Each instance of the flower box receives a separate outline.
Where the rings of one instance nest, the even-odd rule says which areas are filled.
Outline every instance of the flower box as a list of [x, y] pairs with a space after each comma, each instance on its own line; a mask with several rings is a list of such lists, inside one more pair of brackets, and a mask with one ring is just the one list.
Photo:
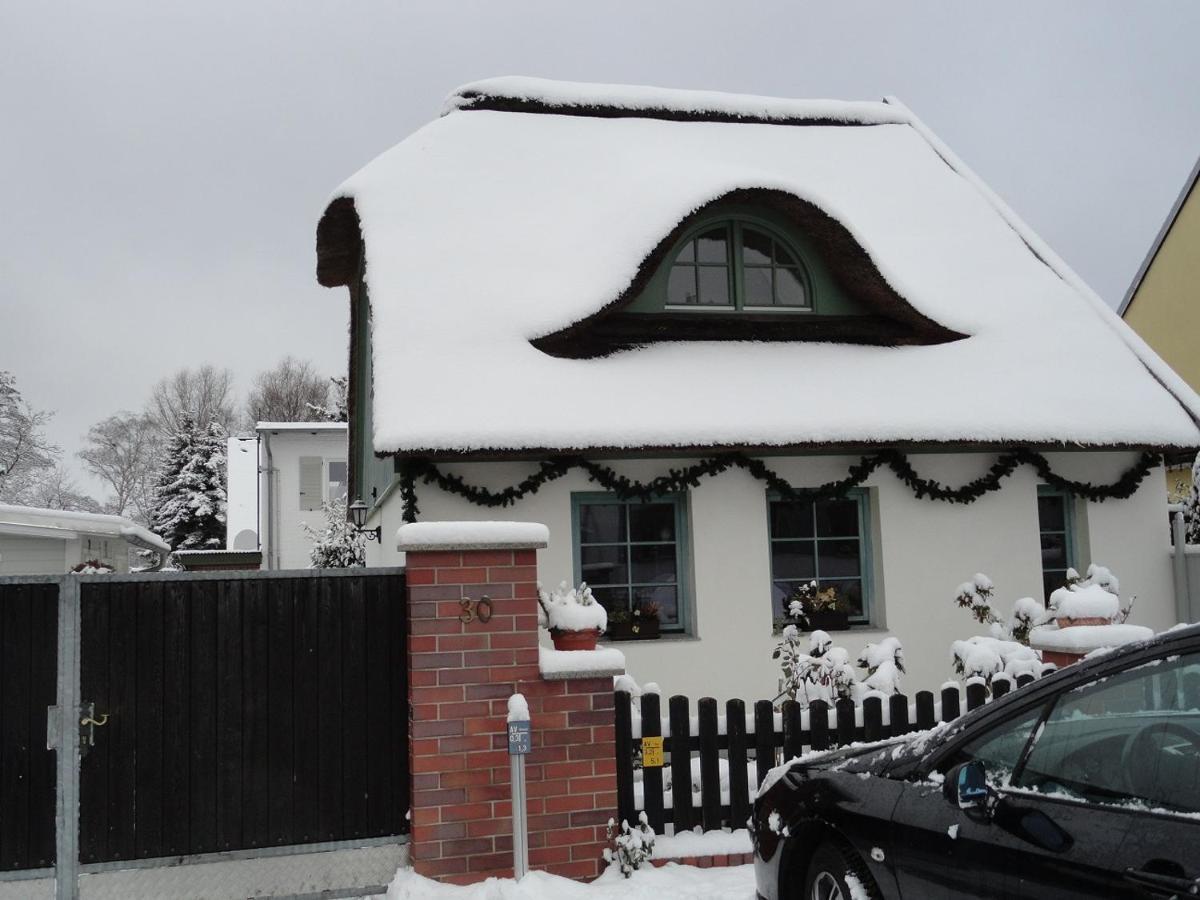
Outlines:
[[661, 626], [658, 618], [649, 618], [643, 621], [633, 620], [610, 623], [607, 634], [610, 639], [617, 640], [651, 640], [659, 638], [661, 633]]
[[818, 630], [829, 631], [844, 631], [850, 629], [849, 612], [837, 610], [815, 610], [805, 614], [808, 625], [806, 630], [810, 632]]

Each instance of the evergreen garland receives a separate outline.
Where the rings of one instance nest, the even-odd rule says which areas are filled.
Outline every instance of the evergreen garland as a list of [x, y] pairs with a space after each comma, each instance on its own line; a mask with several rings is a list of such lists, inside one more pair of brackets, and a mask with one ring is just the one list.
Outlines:
[[814, 487], [795, 487], [761, 461], [738, 451], [725, 452], [645, 482], [634, 481], [603, 465], [579, 456], [565, 456], [539, 463], [536, 471], [515, 485], [495, 491], [465, 482], [462, 477], [444, 472], [428, 459], [408, 459], [401, 462], [399, 490], [403, 505], [405, 522], [415, 522], [418, 514], [416, 483], [418, 479], [480, 506], [501, 507], [512, 505], [575, 468], [584, 469], [590, 480], [624, 500], [648, 501], [656, 496], [698, 487], [702, 478], [712, 477], [734, 467], [743, 469], [787, 500], [835, 499], [863, 483], [876, 470], [886, 465], [918, 498], [966, 504], [1000, 488], [1020, 465], [1030, 464], [1047, 484], [1092, 501], [1129, 498], [1160, 459], [1158, 454], [1148, 451], [1114, 483], [1106, 485], [1075, 481], [1055, 474], [1043, 454], [1023, 447], [1002, 453], [984, 476], [955, 488], [918, 476], [904, 453], [891, 448], [861, 457], [859, 462], [851, 466], [846, 477]]

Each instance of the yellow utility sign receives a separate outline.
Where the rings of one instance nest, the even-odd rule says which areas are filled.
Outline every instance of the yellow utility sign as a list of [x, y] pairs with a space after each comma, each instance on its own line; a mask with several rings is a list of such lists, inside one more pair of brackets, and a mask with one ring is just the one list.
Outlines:
[[642, 763], [644, 768], [657, 767], [662, 767], [664, 764], [663, 749], [663, 737], [659, 736], [652, 737], [644, 737], [641, 739], [642, 755]]

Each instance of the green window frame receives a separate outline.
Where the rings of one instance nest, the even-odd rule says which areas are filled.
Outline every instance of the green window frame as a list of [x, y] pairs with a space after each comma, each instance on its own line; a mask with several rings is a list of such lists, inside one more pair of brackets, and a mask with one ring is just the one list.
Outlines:
[[1037, 488], [1040, 557], [1044, 594], [1044, 599], [1048, 600], [1052, 591], [1066, 585], [1066, 572], [1068, 568], [1077, 568], [1078, 564], [1076, 548], [1077, 534], [1075, 518], [1075, 496], [1070, 492], [1042, 484]]
[[873, 555], [869, 491], [855, 487], [836, 500], [800, 501], [786, 500], [774, 491], [767, 492], [767, 509], [773, 621], [778, 629], [785, 621], [785, 603], [799, 585], [816, 580], [820, 588], [832, 586], [839, 588], [839, 595], [849, 598], [855, 607], [850, 610], [850, 625], [870, 625], [874, 611]]
[[[571, 494], [572, 514], [572, 537], [575, 583], [586, 581], [597, 598], [610, 610], [619, 606], [631, 610], [640, 602], [653, 601], [659, 604], [662, 633], [686, 633], [690, 630], [691, 582], [690, 537], [685, 493], [663, 494], [648, 501], [624, 500], [608, 492], [577, 492]], [[661, 568], [661, 575], [651, 575], [655, 567]]]

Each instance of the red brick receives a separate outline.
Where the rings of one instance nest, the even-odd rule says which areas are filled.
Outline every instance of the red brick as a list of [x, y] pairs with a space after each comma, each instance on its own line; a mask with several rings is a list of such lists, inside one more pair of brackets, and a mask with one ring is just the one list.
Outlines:
[[469, 634], [449, 634], [435, 637], [436, 645], [433, 649], [440, 651], [469, 651], [486, 649], [490, 646], [489, 636], [485, 634], [471, 633]]
[[570, 818], [571, 826], [589, 826], [603, 828], [610, 818], [616, 819], [616, 811], [612, 808], [603, 808], [601, 809], [582, 810], [571, 813]]
[[[458, 685], [486, 683], [489, 679], [489, 668], [444, 668], [439, 671], [439, 684], [444, 684]], [[467, 651], [467, 656], [474, 655]]]
[[432, 652], [438, 650], [438, 640], [437, 636], [430, 635], [428, 636], [410, 636], [408, 640], [408, 649], [410, 653], [415, 653]]
[[408, 570], [416, 568], [434, 568], [461, 565], [462, 556], [460, 551], [411, 551], [406, 554], [405, 564]]
[[729, 859], [728, 855], [715, 855], [711, 858], [713, 866], [722, 867], [727, 867], [729, 864]]
[[543, 776], [544, 779], [561, 779], [591, 776], [594, 772], [592, 763], [588, 761], [575, 761], [577, 762], [554, 763], [546, 765]]
[[470, 785], [487, 784], [491, 782], [491, 772], [484, 770], [467, 770], [465, 771], [447, 772], [441, 776], [441, 785], [445, 787], [457, 787]]
[[448, 720], [446, 721], [414, 721], [410, 727], [410, 732], [413, 738], [420, 738], [462, 735], [464, 728], [464, 720]]
[[598, 744], [578, 744], [567, 747], [568, 758], [572, 760], [591, 759], [610, 757], [614, 755], [614, 749], [611, 743], [602, 743]]
[[420, 790], [435, 789], [442, 786], [441, 776], [436, 773], [425, 773], [412, 776], [412, 786], [414, 790]]
[[463, 686], [453, 686], [421, 687], [410, 688], [410, 695], [411, 701], [416, 704], [455, 702], [462, 702], [465, 698]]
[[451, 737], [440, 738], [439, 747], [440, 752], [448, 753], [491, 749], [491, 738], [487, 735], [477, 735], [473, 736]]
[[411, 671], [409, 675], [409, 682], [411, 686], [435, 686], [437, 683], [437, 670], [429, 670], [425, 671]]
[[507, 871], [511, 872], [511, 865], [512, 859], [510, 854], [496, 853], [474, 856], [470, 857], [468, 861], [469, 869], [473, 872], [500, 869], [508, 862], [508, 867]]
[[436, 584], [447, 584], [464, 585], [482, 584], [488, 582], [488, 569], [481, 567], [474, 567], [470, 568], [437, 568], [436, 573]]
[[536, 566], [513, 566], [501, 567], [488, 567], [488, 578], [493, 581], [513, 584], [538, 582]]
[[[568, 724], [573, 727], [590, 726], [614, 726], [614, 715], [613, 711], [585, 709], [587, 710], [575, 710], [568, 713], [567, 718]], [[578, 699], [587, 702], [587, 698], [579, 697]]]
[[570, 812], [593, 808], [593, 798], [589, 796], [581, 796], [566, 795], [546, 798], [545, 803], [546, 813]]
[[409, 591], [410, 611], [413, 603], [432, 601], [440, 603], [451, 603], [456, 608], [453, 612], [453, 620], [458, 622], [458, 615], [462, 613], [461, 602], [463, 598], [463, 587], [459, 585], [436, 584], [411, 587]]
[[536, 550], [517, 550], [513, 552], [513, 560], [516, 565], [525, 566], [532, 566], [536, 567], [537, 563], [537, 559]]
[[461, 804], [467, 800], [467, 793], [465, 788], [418, 791], [413, 795], [414, 805], [423, 808], [428, 808], [453, 804]]
[[408, 568], [406, 572], [406, 584], [410, 586], [434, 584], [435, 580], [435, 570], [431, 569], [416, 569]]
[[449, 824], [431, 825], [422, 828], [422, 838], [428, 841], [440, 841], [450, 839], [463, 838], [466, 834], [466, 825], [462, 823], [453, 823]]
[[468, 835], [473, 836], [502, 835], [511, 835], [512, 829], [511, 817], [505, 818], [494, 818], [476, 820], [465, 823]]
[[453, 619], [433, 618], [431, 619], [414, 619], [410, 621], [410, 632], [415, 635], [442, 634], [456, 634], [461, 633], [462, 627], [461, 623]]
[[508, 684], [497, 684], [483, 683], [485, 684], [470, 685], [466, 686], [466, 700], [484, 700], [501, 699], [506, 700], [513, 693], [512, 686]]
[[593, 839], [593, 833], [591, 828], [567, 828], [552, 832], [547, 835], [547, 846], [570, 846], [582, 842], [590, 843]]
[[427, 877], [435, 877], [463, 873], [467, 872], [467, 859], [463, 857], [452, 857], [445, 859], [430, 860], [416, 859], [413, 867], [416, 872]]
[[599, 860], [582, 860], [565, 864], [554, 866], [549, 869], [552, 873], [566, 878], [579, 879], [587, 879], [595, 877], [599, 874]]
[[465, 755], [435, 755], [428, 757], [416, 757], [411, 760], [411, 769], [415, 773], [454, 771], [466, 768]]
[[536, 652], [537, 648], [537, 636], [526, 633], [506, 632], [491, 634], [491, 647], [495, 649], [530, 649]]
[[488, 818], [491, 814], [491, 807], [489, 803], [481, 802], [477, 803], [469, 803], [443, 808], [441, 812], [442, 821], [449, 822]]
[[471, 802], [478, 802], [503, 800], [509, 797], [512, 789], [507, 785], [479, 785], [466, 788], [466, 801]]
[[607, 776], [591, 776], [593, 777], [574, 778], [569, 781], [570, 793], [583, 793], [610, 792], [615, 789], [615, 779]]
[[462, 554], [462, 564], [466, 566], [500, 566], [513, 564], [514, 554], [512, 550], [464, 550]]
[[460, 703], [446, 703], [439, 706], [437, 715], [441, 719], [452, 719], [485, 716], [490, 715], [490, 705], [485, 701], [469, 701]]
[[443, 843], [442, 851], [445, 856], [454, 856], [488, 854], [494, 853], [496, 849], [493, 840], [488, 837], [454, 840], [448, 840]]
[[541, 867], [556, 863], [568, 863], [570, 859], [570, 848], [559, 846], [535, 849], [530, 849], [529, 858], [531, 866]]

